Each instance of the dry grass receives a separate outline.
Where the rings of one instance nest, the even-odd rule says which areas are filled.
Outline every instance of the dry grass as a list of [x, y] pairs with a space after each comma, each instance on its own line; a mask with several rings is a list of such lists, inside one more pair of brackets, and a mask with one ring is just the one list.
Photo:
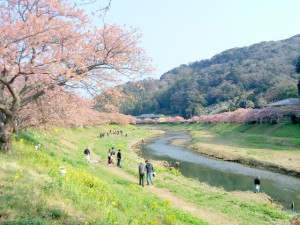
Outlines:
[[[286, 133], [280, 131], [282, 126], [273, 126], [271, 125], [263, 127], [261, 131], [255, 127], [250, 125], [247, 131], [234, 130], [233, 127], [239, 127], [239, 125], [226, 126], [220, 125], [211, 126], [199, 125], [198, 129], [191, 130], [193, 137], [193, 145], [189, 146], [190, 149], [207, 155], [222, 159], [243, 162], [255, 161], [259, 162], [263, 165], [269, 166], [273, 166], [290, 170], [300, 173], [300, 144], [298, 145], [300, 138], [295, 137], [291, 138], [286, 137]], [[295, 129], [299, 129], [300, 134], [300, 126], [292, 127], [293, 131], [289, 131], [287, 127], [285, 132], [295, 132]], [[274, 136], [275, 133], [278, 136]]]

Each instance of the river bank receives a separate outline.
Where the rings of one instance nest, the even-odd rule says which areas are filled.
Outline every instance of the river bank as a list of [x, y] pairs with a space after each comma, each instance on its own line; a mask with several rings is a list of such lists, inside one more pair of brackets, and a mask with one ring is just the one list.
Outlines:
[[192, 135], [192, 139], [186, 147], [190, 150], [206, 156], [226, 161], [235, 162], [249, 166], [296, 177], [300, 178], [300, 126], [288, 124], [268, 125], [247, 125], [225, 124], [208, 125], [206, 124], [178, 124], [174, 125], [166, 124], [160, 124], [156, 125], [144, 125], [148, 129], [174, 130], [188, 132]]
[[135, 154], [139, 156], [140, 157], [142, 157], [141, 150], [141, 145], [142, 145], [147, 142], [151, 142], [149, 141], [153, 140], [159, 136], [165, 133], [165, 131], [163, 130], [154, 130], [154, 133], [151, 135], [147, 136], [140, 140], [135, 141], [137, 142], [132, 143], [131, 148]]
[[180, 131], [176, 132], [172, 131], [173, 132], [167, 132], [163, 135], [155, 138], [156, 139], [142, 145], [142, 157], [168, 162], [173, 165], [178, 164], [182, 175], [188, 178], [193, 178], [214, 187], [221, 187], [228, 191], [241, 191], [246, 192], [253, 191], [253, 181], [255, 177], [260, 176], [262, 183], [262, 192], [268, 195], [275, 201], [283, 205], [285, 209], [290, 210], [293, 201], [296, 207], [293, 208], [297, 211], [300, 210], [300, 199], [298, 198], [300, 191], [300, 179], [261, 169], [247, 166], [239, 163], [232, 162], [216, 159], [212, 157], [207, 157], [193, 151], [187, 150], [186, 147], [191, 140], [190, 135], [186, 133], [185, 134]]
[[188, 145], [188, 149], [206, 156], [226, 161], [239, 163], [245, 165], [261, 169], [286, 175], [295, 177], [300, 178], [300, 172], [289, 168], [286, 168], [278, 164], [267, 162], [257, 159], [255, 159], [251, 157], [246, 157], [242, 156], [239, 154], [237, 154], [230, 152], [232, 154], [225, 153], [221, 149], [220, 151], [216, 150], [210, 150], [204, 149], [200, 147], [196, 147], [193, 145], [189, 146]]

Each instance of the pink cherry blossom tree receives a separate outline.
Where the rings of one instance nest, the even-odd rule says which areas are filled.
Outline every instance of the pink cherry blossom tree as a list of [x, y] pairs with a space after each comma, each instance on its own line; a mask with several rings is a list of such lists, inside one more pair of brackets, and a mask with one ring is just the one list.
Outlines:
[[10, 153], [12, 136], [21, 125], [20, 113], [28, 107], [30, 103], [43, 100], [42, 96], [46, 96], [46, 103], [53, 104], [70, 104], [59, 100], [62, 92], [69, 93], [71, 88], [84, 88], [93, 95], [104, 91], [120, 81], [124, 76], [130, 78], [149, 72], [149, 61], [144, 52], [139, 46], [140, 35], [137, 29], [124, 30], [115, 25], [105, 24], [102, 28], [95, 26], [95, 21], [82, 9], [78, 8], [74, 2], [67, 0], [0, 0], [0, 110], [0, 150]]
[[167, 122], [172, 123], [181, 123], [186, 121], [184, 118], [179, 116], [174, 116], [176, 117], [169, 117], [167, 120]]
[[20, 111], [17, 122], [21, 125], [17, 127], [21, 129], [32, 127], [37, 128], [46, 128], [52, 126], [76, 127], [93, 126], [112, 123], [119, 124], [127, 124], [136, 122], [136, 118], [116, 113], [102, 113], [93, 109], [94, 107], [94, 101], [86, 99], [77, 95], [68, 93], [61, 92], [59, 96], [55, 96], [57, 92], [52, 92], [48, 91], [48, 92], [35, 101], [28, 104]]

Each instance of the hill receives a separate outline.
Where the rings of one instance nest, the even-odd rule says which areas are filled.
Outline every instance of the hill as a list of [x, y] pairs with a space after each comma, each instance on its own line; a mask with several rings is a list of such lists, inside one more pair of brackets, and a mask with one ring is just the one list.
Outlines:
[[214, 56], [210, 59], [194, 62], [187, 65], [182, 65], [163, 74], [159, 80], [152, 79], [135, 82], [129, 82], [122, 87], [124, 93], [131, 97], [124, 102], [120, 110], [125, 114], [138, 115], [145, 113], [157, 113], [171, 115], [179, 115], [187, 118], [205, 113], [233, 110], [240, 107], [260, 108], [268, 103], [290, 97], [297, 97], [297, 79], [300, 77], [294, 72], [300, 55], [300, 34], [288, 39], [277, 41], [263, 42], [240, 48], [235, 48], [227, 50]]

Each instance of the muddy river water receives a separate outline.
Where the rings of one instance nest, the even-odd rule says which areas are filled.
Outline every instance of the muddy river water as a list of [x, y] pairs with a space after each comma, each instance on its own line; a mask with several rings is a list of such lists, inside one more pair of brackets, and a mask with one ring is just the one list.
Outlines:
[[180, 170], [182, 174], [187, 177], [191, 177], [207, 183], [212, 186], [222, 187], [228, 191], [233, 191], [237, 190], [244, 191], [254, 191], [254, 178], [259, 176], [261, 180], [261, 191], [272, 197], [272, 199], [278, 202], [290, 211], [292, 202], [294, 202], [294, 210], [300, 212], [300, 179], [293, 177], [250, 167], [238, 163], [228, 162], [203, 156], [197, 153], [190, 151], [185, 148], [189, 143], [192, 137], [187, 134], [176, 132], [166, 132], [165, 134], [160, 136], [150, 142], [145, 143], [142, 147], [142, 156], [147, 159], [161, 160], [169, 162], [174, 166], [176, 162], [180, 162]]

